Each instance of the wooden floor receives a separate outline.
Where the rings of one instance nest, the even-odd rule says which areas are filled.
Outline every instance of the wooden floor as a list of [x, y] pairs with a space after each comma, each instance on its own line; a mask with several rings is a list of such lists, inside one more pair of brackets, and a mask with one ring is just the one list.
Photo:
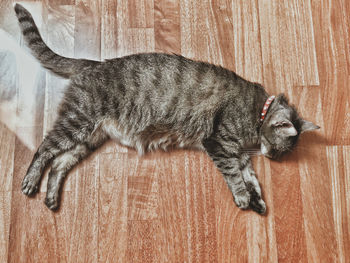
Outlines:
[[261, 156], [254, 156], [253, 160], [268, 208], [268, 216], [261, 216], [250, 211], [241, 211], [234, 205], [232, 197], [221, 176], [207, 156], [201, 152], [183, 151], [159, 153], [138, 157], [134, 151], [109, 142], [71, 172], [64, 187], [61, 209], [56, 213], [49, 211], [43, 203], [46, 189], [46, 175], [42, 184], [40, 193], [33, 198], [27, 198], [20, 191], [20, 185], [35, 150], [53, 123], [66, 81], [50, 74], [38, 66], [24, 46], [11, 4], [8, 0], [0, 0], [0, 262], [278, 262], [350, 262], [350, 4], [349, 0], [230, 0], [197, 1], [193, 0], [62, 0], [28, 1], [24, 4], [32, 13], [44, 38], [52, 49], [63, 55], [101, 60], [138, 52], [158, 51], [179, 53], [187, 57], [223, 65], [250, 80], [262, 83], [270, 94], [286, 93], [304, 117], [320, 125], [321, 130], [303, 136], [297, 150], [280, 162], [273, 162]]

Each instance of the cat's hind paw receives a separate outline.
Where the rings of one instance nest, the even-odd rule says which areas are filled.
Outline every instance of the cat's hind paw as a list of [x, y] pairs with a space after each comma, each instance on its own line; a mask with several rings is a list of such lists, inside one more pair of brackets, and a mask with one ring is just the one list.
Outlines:
[[38, 190], [39, 189], [38, 184], [34, 179], [28, 176], [26, 176], [23, 181], [21, 189], [23, 194], [27, 195], [27, 196], [35, 194]]

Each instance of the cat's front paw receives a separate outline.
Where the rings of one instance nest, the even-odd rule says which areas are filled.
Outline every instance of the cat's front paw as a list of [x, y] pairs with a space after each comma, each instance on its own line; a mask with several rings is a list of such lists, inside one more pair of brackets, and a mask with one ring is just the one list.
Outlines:
[[252, 198], [249, 205], [252, 210], [260, 214], [265, 214], [266, 212], [266, 205], [264, 201], [260, 198], [259, 199], [257, 198]]
[[38, 185], [39, 183], [36, 176], [28, 174], [27, 174], [25, 178], [23, 179], [22, 184], [22, 188], [21, 186], [22, 193], [29, 196], [34, 194], [38, 191], [39, 187]]
[[238, 193], [234, 194], [234, 200], [237, 206], [241, 209], [247, 209], [249, 207], [250, 201], [250, 195], [248, 191], [244, 190], [245, 191], [241, 191]]
[[53, 197], [46, 197], [44, 202], [47, 207], [51, 210], [57, 210], [58, 206], [58, 198], [55, 196], [51, 196]]
[[251, 197], [249, 207], [254, 211], [260, 214], [265, 214], [266, 212], [266, 205], [264, 201], [262, 200], [261, 195], [261, 191], [259, 187], [257, 190], [256, 185], [255, 185], [251, 182], [247, 182], [246, 185]]

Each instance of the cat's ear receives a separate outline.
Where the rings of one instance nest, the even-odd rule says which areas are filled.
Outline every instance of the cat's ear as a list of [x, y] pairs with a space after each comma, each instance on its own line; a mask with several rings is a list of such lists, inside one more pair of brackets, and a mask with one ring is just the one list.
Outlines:
[[314, 130], [319, 129], [320, 129], [320, 127], [316, 125], [311, 122], [305, 120], [301, 120], [301, 133]]
[[273, 127], [279, 130], [280, 133], [287, 137], [294, 136], [298, 135], [297, 134], [297, 131], [294, 126], [289, 120], [285, 119], [286, 120], [281, 120], [277, 121], [272, 124]]

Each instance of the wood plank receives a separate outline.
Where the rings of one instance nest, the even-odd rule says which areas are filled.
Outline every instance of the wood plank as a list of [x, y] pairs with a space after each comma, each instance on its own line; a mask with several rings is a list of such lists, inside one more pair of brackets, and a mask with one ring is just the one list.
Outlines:
[[343, 5], [341, 11], [342, 9], [342, 14], [343, 18], [342, 22], [344, 23], [343, 26], [343, 27], [346, 32], [345, 31], [347, 38], [348, 39], [344, 38], [344, 44], [345, 42], [347, 52], [346, 52], [348, 68], [348, 72], [350, 72], [350, 44], [348, 40], [350, 36], [350, 18], [348, 14], [349, 14], [350, 10], [350, 5], [349, 1], [343, 0], [342, 5]]
[[349, 218], [350, 210], [350, 203], [349, 192], [350, 188], [349, 175], [350, 168], [349, 161], [345, 158], [350, 156], [350, 146], [327, 146], [326, 151], [330, 177], [331, 175], [332, 189], [333, 216], [335, 225], [335, 229], [337, 241], [338, 262], [346, 262], [350, 257], [350, 222]]
[[312, 1], [312, 9], [313, 21], [316, 45], [317, 59], [320, 75], [320, 84], [322, 88], [322, 99], [323, 111], [327, 141], [329, 145], [350, 145], [350, 128], [348, 124], [350, 123], [350, 93], [347, 87], [350, 79], [349, 74], [349, 62], [348, 60], [350, 51], [349, 46], [350, 39], [349, 34], [349, 28], [346, 21], [346, 1], [338, 0], [332, 1]]
[[[325, 133], [324, 128], [316, 132], [303, 134], [296, 150], [298, 158], [300, 177], [300, 187], [302, 196], [304, 227], [305, 231], [307, 255], [308, 261], [338, 261], [337, 244], [336, 240], [335, 225], [333, 218], [332, 193], [332, 188], [331, 179], [328, 173], [328, 167], [324, 137]], [[323, 113], [321, 98], [321, 90], [313, 88], [301, 87], [294, 91], [299, 95], [297, 101], [294, 101], [296, 105], [303, 114], [306, 119], [313, 121], [322, 127], [324, 127], [322, 112]]]
[[128, 237], [129, 235], [127, 246], [128, 246], [127, 255], [127, 262], [167, 262], [162, 260], [162, 256], [158, 245], [159, 241], [157, 233], [159, 232], [159, 222], [156, 220], [142, 220], [138, 221], [128, 220]]
[[278, 261], [285, 262], [290, 260], [293, 261], [303, 261], [307, 256], [305, 235], [303, 215], [302, 195], [300, 187], [300, 175], [298, 167], [298, 154], [295, 150], [293, 153], [289, 154], [282, 159], [281, 162], [271, 162], [271, 178], [273, 194], [273, 199], [274, 215], [276, 238], [278, 253]]
[[261, 43], [264, 73], [264, 80], [265, 84], [274, 93], [284, 91], [291, 97], [291, 87], [294, 85], [319, 85], [318, 69], [316, 60], [315, 43], [313, 32], [310, 1], [296, 0], [291, 1], [258, 1], [259, 7], [259, 16]]
[[[97, 262], [98, 258], [98, 254], [99, 242], [98, 238], [99, 212], [99, 202], [97, 202], [99, 194], [99, 160], [98, 155], [92, 154], [70, 173], [69, 176], [74, 183], [75, 188], [68, 192], [63, 192], [60, 210], [57, 214], [57, 234], [58, 242], [62, 247], [59, 249], [67, 253], [60, 253], [66, 257], [66, 262]], [[64, 227], [63, 231], [58, 230]]]
[[127, 222], [128, 210], [128, 195], [127, 191], [128, 183], [128, 169], [133, 165], [127, 165], [135, 162], [135, 157], [129, 154], [116, 153], [104, 154], [99, 155], [99, 181], [98, 212], [99, 216], [98, 235], [98, 262], [126, 262], [126, 257], [128, 237], [128, 226]]
[[158, 184], [157, 175], [160, 172], [157, 168], [157, 160], [153, 157], [155, 156], [150, 154], [147, 156], [139, 157], [135, 155], [132, 159], [129, 158], [127, 162], [131, 165], [128, 166], [128, 210], [128, 220], [150, 220], [158, 218], [158, 194], [159, 188]]
[[204, 262], [202, 261], [213, 262], [217, 262], [217, 244], [216, 233], [215, 210], [213, 175], [215, 170], [214, 165], [204, 153], [194, 152], [185, 153], [184, 167], [185, 165], [186, 187], [187, 219], [190, 228], [188, 234], [190, 237], [191, 245], [193, 250], [189, 261]]
[[[233, 48], [227, 47], [226, 53], [230, 53], [234, 54], [235, 72], [245, 78], [249, 80], [263, 84], [262, 54], [261, 47], [260, 38], [259, 10], [257, 1], [232, 1], [233, 34]], [[224, 35], [228, 32], [230, 35], [230, 30], [224, 29], [222, 34]], [[227, 56], [227, 54], [222, 54], [223, 58]], [[231, 42], [231, 38], [227, 40]]]
[[222, 65], [223, 61], [220, 55], [219, 40], [217, 30], [212, 13], [212, 8], [208, 2], [204, 2], [200, 5], [198, 5], [194, 2], [186, 0], [180, 0], [181, 42], [181, 53], [186, 57]]
[[127, 46], [126, 42], [127, 36], [126, 31], [128, 27], [128, 7], [127, 2], [119, 0], [118, 1], [106, 0], [101, 0], [102, 10], [102, 14], [105, 14], [100, 18], [102, 19], [101, 24], [101, 59], [115, 58], [116, 57], [125, 55], [127, 52]]
[[[215, 168], [206, 155], [199, 152], [182, 152], [178, 154], [170, 163], [172, 166], [171, 170], [180, 169], [175, 173], [176, 175], [183, 174], [185, 187], [185, 198], [184, 203], [177, 204], [181, 208], [183, 205], [186, 210], [182, 216], [185, 221], [187, 240], [185, 240], [187, 248], [187, 262], [217, 262], [217, 242], [216, 231], [215, 212], [214, 185], [213, 176], [215, 172]], [[168, 172], [164, 170], [166, 178], [163, 179], [170, 180], [171, 177], [167, 177]], [[169, 163], [168, 158], [164, 158], [163, 163]], [[174, 201], [179, 201], [182, 199], [175, 199]], [[181, 198], [183, 193], [179, 193]], [[164, 190], [163, 194], [167, 193]], [[184, 165], [177, 165], [181, 163]]]
[[164, 262], [189, 262], [191, 250], [188, 232], [187, 218], [186, 214], [187, 210], [186, 193], [186, 183], [183, 151], [177, 151], [168, 154], [160, 155], [157, 159], [157, 164], [159, 168], [158, 178], [159, 190], [158, 200], [159, 204], [159, 217], [161, 221], [160, 231], [160, 239], [162, 244], [161, 251], [164, 256]]
[[[179, 151], [171, 154], [157, 154], [142, 158], [135, 169], [137, 176], [133, 175], [128, 177], [128, 205], [129, 209], [128, 218], [128, 228], [129, 238], [128, 255], [130, 262], [143, 262], [158, 258], [160, 262], [178, 260], [202, 262], [200, 261], [216, 262], [216, 246], [215, 223], [212, 216], [215, 212], [211, 174], [212, 166], [208, 165], [202, 153], [186, 153]], [[179, 175], [179, 164], [185, 164], [181, 170], [183, 175], [178, 178], [173, 177]], [[158, 180], [151, 182], [155, 175]], [[173, 197], [169, 200], [169, 194]], [[152, 249], [148, 245], [153, 244]], [[172, 250], [174, 254], [167, 252]], [[131, 170], [132, 174], [136, 173]]]
[[234, 202], [232, 194], [219, 171], [212, 174], [215, 187], [215, 201], [216, 235], [218, 262], [229, 262], [233, 259], [239, 262], [248, 262], [248, 252], [247, 229], [247, 220], [250, 213], [248, 213], [237, 208]]
[[29, 198], [18, 191], [13, 191], [12, 195], [11, 210], [11, 220], [9, 250], [9, 262], [85, 262], [89, 261], [96, 262], [98, 254], [97, 230], [98, 214], [97, 201], [98, 164], [96, 158], [91, 157], [77, 169], [78, 178], [75, 191], [71, 192], [65, 192], [62, 194], [61, 207], [59, 211], [55, 213], [48, 209], [44, 204], [45, 193], [39, 193], [33, 198]]
[[154, 29], [152, 28], [133, 28], [127, 30], [127, 40], [126, 38], [127, 47], [126, 54], [129, 54], [153, 52], [155, 51], [155, 46]]
[[128, 9], [127, 18], [129, 22], [127, 26], [128, 28], [126, 31], [126, 38], [123, 40], [126, 41], [126, 49], [123, 55], [139, 53], [150, 52], [155, 52], [155, 38], [153, 24], [154, 26], [154, 7], [153, 0], [132, 0], [128, 2]]
[[101, 0], [101, 14], [105, 14], [101, 16], [101, 60], [117, 57], [117, 50], [121, 48], [121, 44], [117, 37], [120, 33], [117, 29], [117, 1], [105, 0]]
[[266, 216], [262, 216], [250, 211], [247, 217], [247, 224], [246, 228], [248, 258], [248, 262], [278, 262], [278, 250], [277, 252], [278, 244], [276, 238], [276, 231], [275, 214], [276, 214], [275, 210], [274, 193], [272, 178], [275, 178], [271, 170], [270, 160], [269, 160], [263, 156], [257, 156], [253, 158], [254, 168], [257, 174], [257, 177], [261, 186], [263, 199], [267, 206], [267, 211]]
[[155, 50], [158, 52], [174, 53], [179, 54], [181, 53], [181, 45], [180, 22], [180, 6], [178, 1], [172, 0], [168, 0], [164, 1], [155, 1], [154, 6], [154, 18]]
[[83, 58], [95, 60], [101, 60], [101, 0], [96, 1], [88, 0], [76, 0], [75, 15], [74, 40], [74, 56], [78, 58]]
[[[233, 8], [234, 3], [230, 1], [224, 0], [216, 1], [210, 2], [208, 18], [210, 24], [210, 28], [214, 31], [209, 33], [211, 43], [213, 43], [215, 39], [219, 54], [220, 58], [216, 58], [213, 62], [218, 63], [229, 69], [236, 71], [237, 62], [235, 59], [237, 54], [233, 52], [237, 43], [234, 35], [235, 29], [235, 16], [236, 14]], [[212, 48], [216, 48], [213, 45]], [[246, 19], [249, 20], [249, 18]]]
[[0, 261], [3, 262], [7, 262], [8, 257], [9, 237], [9, 231], [11, 222], [10, 218], [11, 204], [11, 199], [12, 195], [11, 191], [0, 191]]
[[15, 134], [8, 129], [4, 124], [0, 123], [0, 176], [1, 180], [0, 185], [0, 191], [12, 191], [12, 183], [14, 163], [15, 140]]
[[[52, 216], [52, 212], [49, 212], [41, 200], [44, 198], [44, 194], [36, 195], [40, 198], [33, 199], [29, 199], [19, 192], [13, 192], [12, 196], [11, 215], [10, 237], [9, 242], [9, 253], [8, 262], [33, 262], [44, 261], [48, 262], [50, 258], [55, 262], [58, 262], [58, 257], [62, 254], [56, 253], [57, 249], [55, 243], [57, 242], [55, 234], [55, 225]], [[22, 219], [26, 217], [26, 221]], [[40, 250], [36, 249], [40, 246]]]
[[128, 27], [131, 28], [153, 28], [154, 22], [154, 1], [152, 0], [129, 0], [128, 3]]

